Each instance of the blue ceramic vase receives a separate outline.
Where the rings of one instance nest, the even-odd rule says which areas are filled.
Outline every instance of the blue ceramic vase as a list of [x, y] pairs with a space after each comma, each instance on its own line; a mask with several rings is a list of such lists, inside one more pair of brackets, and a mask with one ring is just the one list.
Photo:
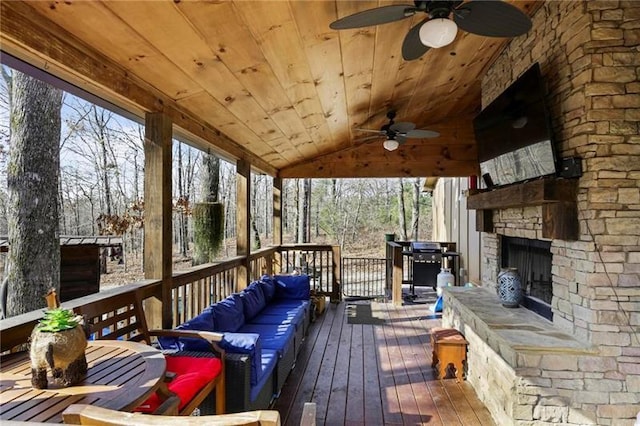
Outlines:
[[503, 268], [498, 275], [498, 284], [497, 291], [502, 305], [508, 308], [517, 308], [522, 300], [523, 296], [522, 281], [520, 276], [516, 268]]

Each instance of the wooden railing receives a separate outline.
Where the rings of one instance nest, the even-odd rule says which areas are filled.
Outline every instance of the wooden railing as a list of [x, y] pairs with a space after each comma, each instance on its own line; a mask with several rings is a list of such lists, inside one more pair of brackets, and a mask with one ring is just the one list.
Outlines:
[[[264, 273], [275, 274], [293, 272], [286, 267], [300, 268], [302, 272], [310, 272], [312, 287], [320, 293], [330, 295], [333, 301], [340, 300], [340, 250], [337, 246], [295, 245], [284, 245], [258, 251], [247, 257], [237, 257], [216, 263], [200, 265], [185, 271], [176, 272], [173, 276], [171, 305], [172, 309], [172, 322], [174, 327], [196, 316], [208, 306], [232, 294], [241, 290], [238, 278], [240, 268], [248, 267], [250, 280], [258, 279]], [[74, 309], [91, 304], [94, 312], [101, 312], [105, 315], [123, 315], [123, 320], [118, 324], [123, 328], [127, 327], [130, 320], [126, 318], [128, 301], [133, 302], [137, 291], [143, 299], [160, 298], [162, 282], [157, 280], [146, 280], [140, 282], [110, 289], [92, 295], [64, 302], [62, 306], [69, 309]], [[0, 321], [0, 352], [4, 352], [26, 343], [34, 327], [43, 315], [43, 310], [38, 310]], [[99, 311], [101, 305], [113, 305], [114, 298], [121, 298], [123, 306], [118, 312]]]
[[[134, 302], [136, 291], [140, 291], [143, 298], [145, 299], [158, 296], [161, 290], [161, 281], [155, 280], [145, 280], [140, 282], [113, 288], [91, 295], [75, 299], [62, 303], [62, 306], [68, 309], [77, 310], [80, 306], [95, 305], [101, 306], [108, 299], [121, 298], [126, 301], [123, 302], [123, 307], [127, 305], [127, 301]], [[27, 343], [30, 335], [37, 322], [43, 317], [43, 310], [36, 310], [24, 314], [1, 320], [0, 321], [0, 352], [8, 351]], [[128, 326], [128, 321], [123, 316], [123, 320], [120, 325], [123, 328]], [[109, 312], [104, 312], [104, 314], [112, 314]]]
[[279, 252], [280, 256], [279, 265], [280, 273], [303, 273], [311, 276], [311, 283], [312, 287], [317, 293], [330, 296], [331, 301], [339, 301], [341, 298], [341, 251], [339, 246], [302, 244], [280, 245]]

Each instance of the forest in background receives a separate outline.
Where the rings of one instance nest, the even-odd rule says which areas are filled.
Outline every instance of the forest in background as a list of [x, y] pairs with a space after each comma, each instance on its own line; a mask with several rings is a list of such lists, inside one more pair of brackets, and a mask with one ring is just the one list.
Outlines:
[[[60, 216], [59, 235], [121, 235], [124, 243], [124, 262], [121, 269], [133, 274], [141, 273], [143, 227], [144, 139], [144, 126], [65, 92], [62, 110], [62, 133], [60, 141], [60, 180], [58, 198]], [[367, 256], [380, 257], [384, 255], [384, 234], [394, 233], [401, 239], [429, 239], [431, 235], [431, 196], [421, 192], [423, 182], [420, 178], [404, 179], [290, 179], [283, 181], [283, 241], [341, 245], [344, 256]], [[174, 247], [177, 269], [191, 265], [193, 241], [192, 205], [203, 200], [203, 160], [208, 154], [174, 139], [173, 150]], [[251, 217], [253, 249], [268, 246], [272, 241], [272, 177], [252, 172]], [[225, 238], [220, 258], [235, 256], [235, 164], [220, 160], [218, 198], [225, 206]], [[9, 99], [6, 83], [2, 80], [0, 90], [0, 236], [7, 236], [7, 167], [9, 151]], [[11, 73], [5, 67], [3, 73]]]

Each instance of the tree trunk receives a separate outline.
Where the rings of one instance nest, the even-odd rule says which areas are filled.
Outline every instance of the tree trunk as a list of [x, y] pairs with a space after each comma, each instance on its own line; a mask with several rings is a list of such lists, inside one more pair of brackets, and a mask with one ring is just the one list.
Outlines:
[[46, 307], [44, 296], [51, 288], [55, 288], [59, 295], [60, 245], [58, 230], [58, 206], [59, 148], [61, 132], [61, 120], [62, 92], [32, 77], [14, 71], [11, 90], [12, 103], [10, 109], [11, 137], [10, 157], [7, 174], [9, 200], [8, 211], [8, 237], [10, 244], [8, 255], [9, 270], [8, 274], [7, 315], [12, 316]]
[[109, 119], [105, 117], [105, 113], [102, 109], [100, 115], [98, 115], [98, 108], [94, 106], [93, 108], [94, 116], [95, 134], [100, 147], [101, 162], [100, 166], [101, 176], [104, 191], [105, 203], [105, 210], [107, 215], [112, 216], [112, 204], [111, 184], [109, 174], [109, 167], [110, 169], [107, 147], [107, 140], [106, 129]]
[[311, 194], [311, 179], [305, 178], [302, 182], [302, 190], [300, 194], [300, 198], [298, 218], [299, 227], [298, 234], [298, 243], [310, 243], [310, 216]]
[[194, 204], [193, 213], [194, 227], [193, 231], [194, 237], [194, 265], [214, 261], [221, 249], [224, 238], [224, 216], [225, 218], [224, 206], [218, 202], [218, 198], [220, 179], [220, 159], [210, 153], [203, 157], [204, 174], [203, 181], [203, 195], [204, 203]]
[[220, 173], [220, 159], [214, 155], [208, 153], [203, 159], [205, 168], [204, 193], [204, 201], [216, 203], [219, 199]]
[[401, 238], [403, 241], [407, 241], [407, 232], [405, 211], [404, 194], [404, 183], [402, 178], [399, 178], [398, 195], [398, 211], [399, 225]]
[[411, 229], [412, 239], [416, 241], [418, 240], [419, 229], [420, 207], [420, 195], [421, 189], [420, 182], [420, 178], [415, 178], [413, 184], [412, 209]]
[[[179, 239], [180, 252], [183, 257], [186, 257], [188, 253], [188, 224], [184, 209], [180, 208], [179, 211], [179, 219], [178, 223], [179, 231], [178, 233]], [[179, 199], [186, 202], [188, 198], [185, 194], [185, 182], [183, 176], [184, 172], [183, 160], [182, 143], [178, 143], [178, 153], [177, 157], [178, 165], [178, 182], [177, 182], [179, 194], [178, 195]]]
[[301, 226], [300, 225], [301, 221], [300, 214], [301, 207], [300, 204], [300, 183], [299, 179], [294, 179], [295, 185], [295, 217], [294, 221], [295, 225], [295, 242], [298, 243], [302, 242], [300, 231]]
[[251, 203], [251, 212], [250, 223], [252, 235], [252, 250], [258, 250], [261, 248], [262, 244], [259, 232], [257, 225], [257, 214], [258, 210], [257, 201], [257, 196], [259, 189], [259, 176], [254, 175], [252, 181], [252, 187], [250, 205]]

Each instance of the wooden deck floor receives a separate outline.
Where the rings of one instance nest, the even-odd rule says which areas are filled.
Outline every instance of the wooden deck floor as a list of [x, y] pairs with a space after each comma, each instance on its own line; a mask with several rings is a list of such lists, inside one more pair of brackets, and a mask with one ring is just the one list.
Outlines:
[[370, 303], [374, 317], [384, 318], [383, 324], [352, 324], [347, 321], [352, 308], [347, 308], [349, 302], [343, 302], [338, 305], [330, 305], [311, 327], [306, 342], [274, 408], [281, 413], [283, 425], [299, 425], [304, 402], [315, 402], [317, 406], [317, 425], [445, 425], [495, 425], [485, 406], [478, 400], [472, 387], [466, 382], [458, 383], [453, 379], [437, 380], [431, 367], [431, 353], [429, 329], [442, 323], [422, 304], [395, 307], [389, 303]]

